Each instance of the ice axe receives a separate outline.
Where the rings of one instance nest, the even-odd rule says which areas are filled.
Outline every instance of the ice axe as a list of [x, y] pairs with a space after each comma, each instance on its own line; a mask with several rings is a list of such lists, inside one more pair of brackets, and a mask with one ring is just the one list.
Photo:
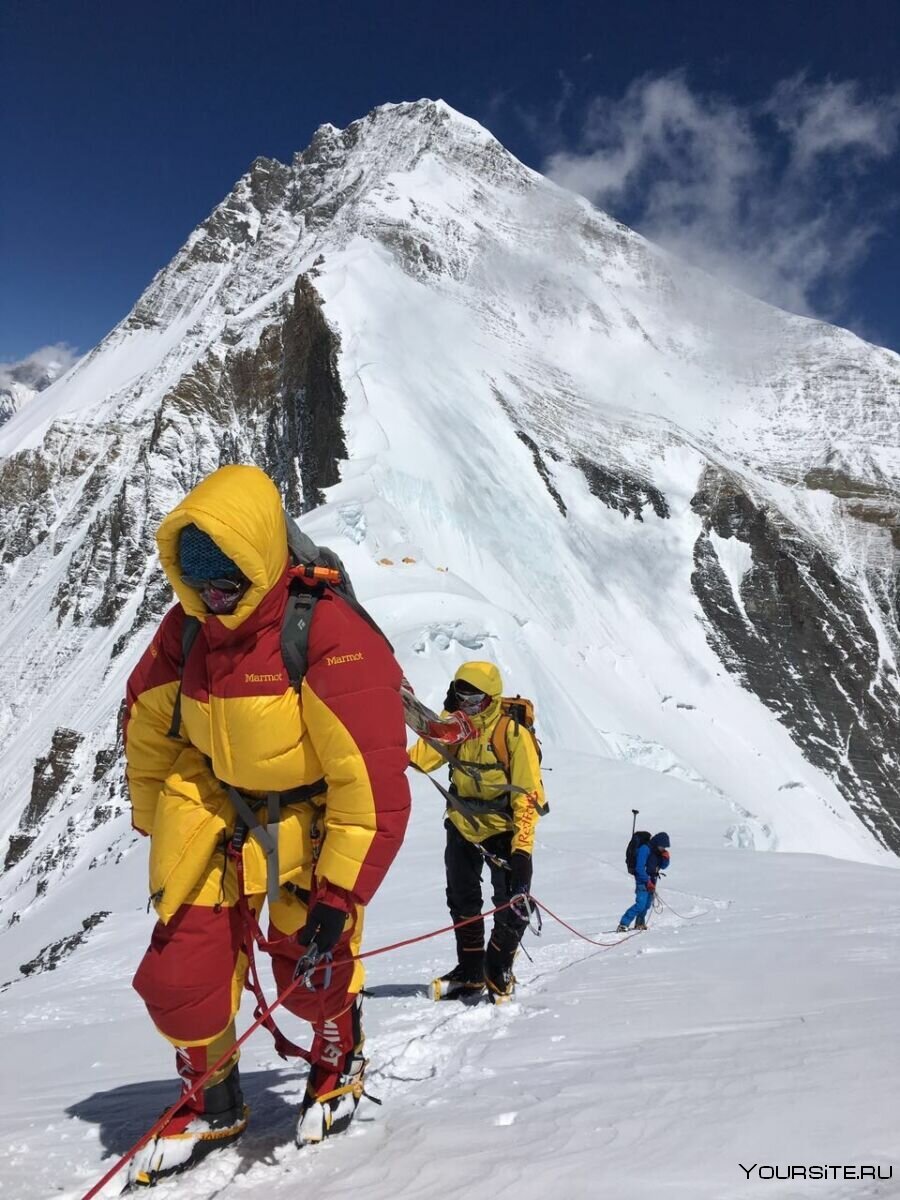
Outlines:
[[636, 818], [638, 814], [639, 810], [633, 808], [632, 810], [633, 816], [632, 837], [634, 836], [636, 825]]

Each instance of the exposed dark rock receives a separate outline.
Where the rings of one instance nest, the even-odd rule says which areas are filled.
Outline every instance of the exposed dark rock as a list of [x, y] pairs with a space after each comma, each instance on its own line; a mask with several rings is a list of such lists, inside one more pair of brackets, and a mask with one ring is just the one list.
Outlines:
[[251, 166], [248, 178], [250, 195], [257, 211], [264, 215], [283, 203], [291, 175], [291, 169], [277, 160], [258, 156]]
[[80, 930], [46, 946], [32, 959], [19, 967], [21, 975], [26, 976], [55, 970], [60, 963], [74, 952], [78, 947], [86, 942], [90, 932], [102, 923], [111, 913], [106, 910], [101, 910], [84, 919]]
[[[273, 406], [269, 416], [266, 446], [266, 459], [269, 469], [301, 511], [306, 511], [324, 502], [323, 488], [339, 482], [338, 460], [348, 457], [341, 423], [346, 403], [337, 365], [339, 341], [325, 319], [320, 298], [308, 279], [301, 275], [295, 286], [293, 304], [282, 327], [281, 406]], [[296, 473], [292, 463], [297, 457], [303, 495], [295, 498], [290, 495], [295, 486]]]
[[18, 833], [11, 835], [3, 869], [8, 870], [18, 862], [34, 840], [43, 817], [72, 776], [74, 755], [83, 739], [83, 735], [71, 729], [57, 729], [53, 735], [50, 751], [35, 761], [30, 799], [21, 817]]
[[516, 435], [531, 452], [535, 467], [561, 514], [566, 517], [567, 510], [564, 502], [553, 484], [549, 470], [537, 444], [527, 434], [520, 430], [516, 430]]
[[174, 593], [162, 569], [157, 567], [151, 575], [147, 583], [132, 624], [127, 631], [118, 637], [114, 643], [111, 652], [111, 659], [117, 658], [131, 642], [136, 633], [143, 627], [160, 620], [173, 602]]
[[819, 466], [808, 471], [804, 478], [805, 486], [815, 490], [825, 490], [842, 499], [877, 498], [883, 495], [884, 489], [876, 483], [854, 479], [843, 470]]
[[77, 857], [79, 841], [79, 827], [92, 828], [90, 820], [78, 819], [70, 817], [60, 833], [48, 844], [35, 854], [25, 879], [37, 877], [39, 889], [41, 880], [52, 875], [60, 879], [74, 863]]
[[70, 613], [74, 623], [108, 627], [113, 625], [146, 572], [149, 557], [153, 552], [145, 519], [146, 504], [141, 477], [124, 479], [108, 506], [99, 511], [89, 526], [84, 539], [73, 554], [68, 572], [62, 581], [52, 602], [60, 625]]
[[8, 870], [22, 859], [35, 839], [36, 833], [16, 833], [10, 835], [8, 847], [4, 862], [4, 870]]
[[[300, 276], [280, 320], [264, 329], [254, 350], [230, 352], [223, 360], [208, 358], [187, 375], [166, 398], [154, 427], [149, 453], [163, 452], [167, 440], [175, 440], [183, 447], [185, 432], [210, 427], [220, 430], [217, 446], [219, 464], [251, 461], [266, 470], [280, 488], [289, 510], [303, 512], [323, 502], [323, 489], [339, 481], [338, 461], [348, 456], [341, 423], [346, 402], [338, 372], [339, 341], [325, 319], [318, 294], [307, 276]], [[182, 483], [186, 492], [203, 474], [199, 461]], [[153, 609], [160, 596], [154, 585], [146, 597]], [[143, 621], [143, 610], [135, 620]]]
[[603, 467], [579, 454], [574, 461], [586, 478], [591, 493], [609, 507], [622, 513], [626, 518], [630, 515], [641, 521], [644, 507], [649, 505], [659, 518], [669, 518], [670, 512], [665, 497], [657, 488], [648, 482], [621, 469], [614, 471]]
[[889, 529], [894, 547], [900, 549], [900, 494], [885, 481], [860, 480], [839, 469], [822, 467], [808, 471], [803, 481], [812, 490], [825, 490], [845, 502], [847, 512], [858, 520]]
[[[706, 616], [708, 640], [727, 667], [779, 717], [809, 760], [830, 775], [861, 818], [887, 846], [900, 854], [900, 756], [896, 739], [900, 716], [900, 691], [894, 671], [885, 662], [863, 598], [853, 585], [842, 578], [822, 553], [775, 514], [758, 506], [736, 478], [708, 467], [691, 505], [703, 519], [703, 530], [695, 545], [692, 583]], [[738, 603], [709, 534], [725, 539], [734, 538], [751, 548], [752, 565], [741, 578]]]
[[412, 277], [424, 280], [430, 275], [441, 275], [446, 269], [443, 257], [429, 243], [418, 238], [401, 226], [385, 225], [378, 229], [378, 235], [383, 244], [388, 247], [403, 270]]
[[92, 781], [96, 783], [102, 780], [116, 764], [122, 749], [120, 742], [113, 745], [102, 748], [96, 752], [92, 776]]
[[55, 502], [50, 512], [47, 501], [51, 494], [52, 469], [50, 465], [39, 452], [28, 450], [0, 460], [0, 561], [8, 564], [28, 554], [46, 539], [55, 513]]
[[[100, 428], [86, 445], [83, 431], [51, 426], [40, 449], [26, 450], [0, 460], [0, 563], [10, 563], [26, 555], [45, 541], [52, 528], [56, 553], [102, 494], [108, 466], [119, 454], [116, 435]], [[89, 473], [86, 484], [79, 490], [77, 480]], [[98, 454], [97, 442], [103, 447]], [[69, 506], [64, 500], [71, 496]]]

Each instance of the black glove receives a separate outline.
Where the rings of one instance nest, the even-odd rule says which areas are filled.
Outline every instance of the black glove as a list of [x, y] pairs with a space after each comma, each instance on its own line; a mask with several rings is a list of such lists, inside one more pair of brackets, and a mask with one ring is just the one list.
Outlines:
[[445, 698], [443, 707], [446, 712], [450, 713], [458, 711], [459, 707], [459, 703], [456, 692], [455, 685], [455, 681], [451, 681]]
[[342, 935], [348, 913], [339, 908], [318, 900], [309, 912], [307, 922], [296, 934], [296, 939], [300, 946], [306, 949], [314, 942], [321, 956], [333, 950]]
[[532, 855], [524, 851], [516, 851], [510, 857], [510, 894], [525, 893], [530, 892], [533, 873]]

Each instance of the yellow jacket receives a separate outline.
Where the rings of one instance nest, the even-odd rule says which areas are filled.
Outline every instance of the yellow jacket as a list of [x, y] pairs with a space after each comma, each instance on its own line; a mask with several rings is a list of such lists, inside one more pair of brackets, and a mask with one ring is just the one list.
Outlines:
[[[451, 752], [460, 763], [480, 763], [492, 768], [471, 776], [458, 768], [451, 768], [451, 792], [458, 795], [470, 812], [475, 825], [461, 812], [449, 807], [447, 817], [468, 841], [479, 843], [497, 833], [513, 831], [511, 853], [519, 850], [532, 853], [537, 821], [545, 803], [540, 763], [534, 738], [529, 731], [510, 722], [507, 727], [506, 740], [509, 756], [509, 777], [498, 759], [491, 744], [493, 732], [502, 715], [500, 702], [502, 683], [498, 668], [492, 663], [465, 663], [455, 677], [471, 682], [493, 697], [485, 711], [470, 718], [479, 735], [453, 748]], [[410, 763], [428, 774], [446, 764], [446, 760], [428, 743], [419, 739], [410, 752]], [[517, 791], [504, 792], [510, 783]]]

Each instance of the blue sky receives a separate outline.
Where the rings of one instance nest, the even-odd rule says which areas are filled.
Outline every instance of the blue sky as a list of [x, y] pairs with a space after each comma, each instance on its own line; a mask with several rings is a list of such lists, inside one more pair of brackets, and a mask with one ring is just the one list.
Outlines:
[[258, 154], [287, 160], [326, 120], [342, 127], [382, 102], [437, 96], [484, 123], [520, 158], [583, 191], [621, 219], [771, 301], [846, 323], [871, 339], [900, 350], [900, 251], [898, 130], [900, 126], [900, 11], [894, 0], [742, 0], [557, 0], [545, 3], [425, 3], [259, 0], [161, 0], [152, 6], [94, 0], [5, 0], [0, 9], [3, 181], [0, 191], [0, 363], [22, 358], [41, 346], [62, 342], [85, 352], [126, 314], [144, 287]]

